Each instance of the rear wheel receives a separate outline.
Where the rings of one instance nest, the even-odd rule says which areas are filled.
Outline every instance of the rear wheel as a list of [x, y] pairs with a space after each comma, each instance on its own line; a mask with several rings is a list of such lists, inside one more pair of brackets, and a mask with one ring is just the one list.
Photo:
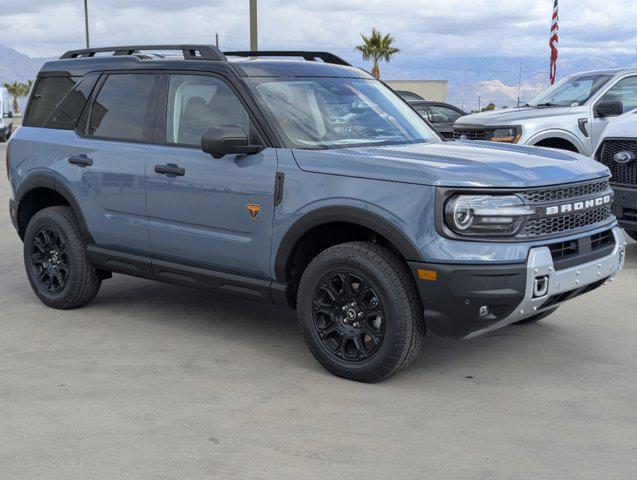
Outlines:
[[24, 258], [27, 275], [34, 292], [42, 302], [51, 307], [61, 309], [70, 309], [80, 307], [91, 301], [99, 291], [101, 281], [95, 270], [88, 261], [85, 242], [82, 236], [76, 217], [70, 207], [56, 206], [46, 208], [35, 214], [27, 226], [24, 241]]
[[515, 322], [516, 325], [520, 325], [534, 323], [543, 319], [554, 313], [559, 307], [555, 307], [555, 308], [540, 313], [517, 322]]
[[338, 376], [364, 382], [377, 382], [397, 373], [414, 359], [422, 343], [425, 331], [422, 308], [410, 273], [403, 261], [390, 251], [375, 244], [363, 242], [353, 242], [335, 246], [327, 249], [314, 258], [305, 271], [299, 286], [297, 311], [300, 327], [306, 343], [317, 360], [328, 370]]

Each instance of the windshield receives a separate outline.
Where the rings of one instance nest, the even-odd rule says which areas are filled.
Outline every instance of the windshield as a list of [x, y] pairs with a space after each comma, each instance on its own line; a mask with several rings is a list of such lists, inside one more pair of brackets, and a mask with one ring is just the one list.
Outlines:
[[544, 91], [532, 100], [527, 103], [531, 106], [575, 106], [582, 105], [604, 85], [613, 76], [605, 75], [582, 75], [566, 77]]
[[381, 83], [374, 80], [343, 78], [309, 78], [305, 77], [291, 78], [259, 78], [251, 77], [248, 82], [268, 111], [292, 148], [333, 148], [351, 146], [410, 143], [440, 140], [418, 114]]

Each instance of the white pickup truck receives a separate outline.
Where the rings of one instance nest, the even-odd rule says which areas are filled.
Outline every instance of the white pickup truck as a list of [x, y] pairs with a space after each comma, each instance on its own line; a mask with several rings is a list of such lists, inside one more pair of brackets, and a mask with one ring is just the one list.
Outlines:
[[615, 193], [613, 211], [614, 215], [618, 218], [620, 224], [631, 238], [637, 241], [637, 108], [610, 122], [604, 131], [594, 154], [594, 158], [608, 167], [612, 172], [611, 185]]
[[498, 110], [473, 114], [459, 118], [454, 125], [453, 138], [465, 140], [484, 140], [556, 148], [572, 151], [591, 157], [610, 119], [637, 108], [637, 68], [620, 69], [586, 72], [567, 76], [541, 93], [523, 107]]

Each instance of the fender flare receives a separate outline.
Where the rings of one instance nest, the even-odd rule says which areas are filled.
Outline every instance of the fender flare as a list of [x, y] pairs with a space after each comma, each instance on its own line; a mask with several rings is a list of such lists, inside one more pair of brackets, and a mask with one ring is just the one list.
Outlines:
[[397, 248], [406, 261], [424, 261], [422, 254], [411, 240], [394, 224], [377, 214], [360, 208], [348, 206], [328, 206], [319, 208], [307, 213], [295, 222], [285, 234], [278, 247], [274, 266], [275, 276], [278, 281], [286, 281], [286, 269], [288, 261], [298, 241], [310, 230], [321, 225], [336, 222], [350, 223], [373, 230], [386, 239]]
[[559, 138], [568, 141], [573, 144], [580, 154], [585, 150], [583, 143], [573, 134], [566, 130], [556, 129], [546, 130], [536, 133], [525, 142], [526, 145], [534, 146], [539, 142], [547, 139], [554, 138]]
[[43, 172], [32, 172], [20, 185], [15, 193], [15, 200], [16, 208], [19, 212], [21, 200], [30, 192], [38, 188], [46, 188], [54, 191], [63, 197], [72, 208], [77, 219], [82, 233], [85, 239], [90, 243], [94, 242], [92, 235], [90, 233], [80, 206], [70, 188], [66, 183], [61, 175], [56, 172], [51, 171]]

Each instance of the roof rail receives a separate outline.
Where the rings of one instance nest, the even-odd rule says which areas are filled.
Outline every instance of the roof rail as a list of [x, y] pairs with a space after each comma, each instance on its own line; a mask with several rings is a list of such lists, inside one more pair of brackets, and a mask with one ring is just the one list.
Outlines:
[[91, 48], [66, 51], [59, 59], [79, 58], [94, 57], [96, 53], [105, 52], [113, 52], [113, 56], [133, 55], [140, 51], [147, 51], [151, 50], [168, 51], [166, 50], [182, 51], [185, 60], [207, 60], [226, 61], [224, 54], [216, 47], [212, 45], [195, 45], [188, 44], [184, 45], [138, 45]]
[[348, 62], [334, 54], [328, 52], [314, 51], [229, 51], [223, 53], [227, 56], [256, 57], [301, 57], [308, 61], [315, 61], [319, 59], [326, 63], [342, 65], [347, 66], [351, 66]]

